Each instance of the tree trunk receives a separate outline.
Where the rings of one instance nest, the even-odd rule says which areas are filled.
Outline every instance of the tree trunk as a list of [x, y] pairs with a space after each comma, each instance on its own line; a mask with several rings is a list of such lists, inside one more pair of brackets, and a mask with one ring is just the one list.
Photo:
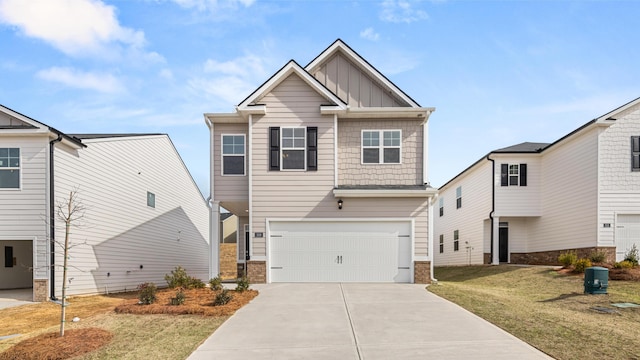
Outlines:
[[67, 271], [68, 260], [69, 244], [70, 226], [72, 210], [73, 196], [71, 192], [68, 204], [68, 215], [65, 221], [65, 238], [64, 247], [63, 270], [62, 288], [61, 291], [62, 292], [61, 299], [61, 315], [60, 332], [60, 336], [63, 337], [65, 329], [66, 302], [66, 293]]

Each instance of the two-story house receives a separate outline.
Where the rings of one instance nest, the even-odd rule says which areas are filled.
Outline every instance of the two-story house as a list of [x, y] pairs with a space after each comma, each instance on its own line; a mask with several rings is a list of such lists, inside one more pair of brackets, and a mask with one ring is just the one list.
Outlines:
[[553, 143], [524, 143], [490, 152], [439, 188], [438, 211], [434, 219], [436, 242], [435, 265], [460, 265], [489, 263], [556, 264], [561, 253], [573, 250], [582, 258], [596, 251], [605, 252], [609, 261], [621, 260], [634, 243], [640, 248], [640, 98], [592, 120]]
[[62, 285], [63, 244], [65, 236], [64, 222], [57, 216], [58, 208], [73, 191], [77, 192], [78, 205], [84, 206], [83, 218], [72, 222], [67, 285], [67, 294], [105, 293], [133, 289], [142, 282], [164, 283], [164, 275], [180, 264], [193, 275], [206, 280], [209, 274], [209, 211], [205, 201], [167, 134], [67, 134], [6, 107], [0, 106], [0, 251], [5, 262], [0, 267], [0, 289], [32, 288], [35, 302], [60, 296]]
[[[239, 217], [239, 228], [245, 241], [239, 243], [239, 261], [252, 282], [406, 282], [427, 283], [431, 280], [430, 202], [437, 190], [428, 187], [427, 164], [428, 118], [435, 109], [422, 107], [343, 42], [338, 39], [304, 68], [292, 59], [237, 106], [234, 113], [210, 113], [204, 115], [211, 134], [211, 154], [212, 234], [218, 234], [219, 207], [223, 207]], [[214, 247], [212, 259], [218, 258]]]

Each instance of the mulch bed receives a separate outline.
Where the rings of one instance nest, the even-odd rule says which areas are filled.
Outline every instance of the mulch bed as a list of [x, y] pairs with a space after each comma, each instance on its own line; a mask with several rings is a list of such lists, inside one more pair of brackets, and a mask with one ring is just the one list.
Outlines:
[[193, 315], [216, 316], [229, 316], [249, 302], [258, 295], [258, 291], [254, 290], [247, 290], [242, 292], [238, 292], [231, 290], [229, 292], [232, 296], [231, 301], [225, 305], [217, 306], [212, 306], [218, 292], [214, 292], [209, 288], [203, 288], [201, 289], [189, 289], [183, 290], [186, 297], [185, 303], [181, 305], [171, 305], [171, 299], [176, 296], [177, 289], [167, 289], [159, 290], [156, 294], [156, 300], [153, 304], [147, 305], [142, 305], [138, 303], [138, 298], [134, 299], [126, 300], [123, 304], [116, 307], [114, 311], [118, 313], [141, 314], [163, 314], [184, 315], [189, 314]]
[[87, 353], [97, 349], [108, 343], [112, 339], [113, 334], [105, 330], [97, 328], [87, 328], [85, 329], [76, 329], [66, 330], [64, 337], [59, 337], [59, 332], [47, 333], [28, 339], [17, 344], [6, 351], [0, 354], [0, 360], [62, 360], [67, 359]]
[[[601, 263], [597, 263], [592, 266], [598, 266], [607, 268], [609, 271], [609, 280], [634, 281], [640, 281], [640, 266], [637, 266], [631, 269], [619, 269], [613, 268], [612, 264]], [[573, 272], [573, 269], [567, 268], [563, 268], [556, 270], [559, 273], [565, 275], [578, 275], [582, 277], [583, 273], [579, 273]]]

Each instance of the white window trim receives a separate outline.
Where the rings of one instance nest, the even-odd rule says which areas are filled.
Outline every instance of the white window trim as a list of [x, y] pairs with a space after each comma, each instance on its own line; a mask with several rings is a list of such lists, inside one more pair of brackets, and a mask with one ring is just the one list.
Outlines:
[[17, 148], [19, 151], [19, 162], [20, 166], [16, 167], [11, 167], [1, 168], [1, 170], [17, 170], [20, 172], [19, 179], [19, 183], [17, 188], [1, 188], [0, 186], [0, 191], [20, 191], [22, 188], [22, 181], [23, 177], [22, 168], [23, 161], [22, 160], [22, 148], [20, 147], [15, 147], [11, 146], [9, 147], [1, 147], [3, 148], [10, 149], [14, 148], [13, 149]]
[[[290, 126], [284, 127], [280, 126], [280, 137], [279, 141], [280, 141], [279, 148], [281, 160], [280, 161], [280, 171], [291, 171], [295, 172], [306, 171], [307, 169], [307, 127], [294, 126], [292, 127]], [[304, 145], [302, 148], [296, 147], [284, 148], [283, 143], [283, 139], [284, 129], [304, 129]], [[283, 150], [302, 150], [304, 155], [303, 154], [304, 160], [304, 167], [301, 169], [285, 169], [284, 166]]]
[[[520, 186], [520, 164], [508, 164], [508, 186]], [[512, 174], [511, 172], [511, 168], [512, 166], [516, 166], [517, 168], [517, 172], [516, 174]], [[511, 177], [514, 176], [517, 178], [517, 184], [511, 184]]]
[[[246, 176], [247, 159], [246, 154], [247, 153], [246, 148], [247, 150], [246, 134], [232, 134], [224, 133], [226, 134], [221, 134], [220, 139], [220, 168], [221, 176], [232, 176], [230, 177]], [[224, 174], [224, 156], [243, 156], [244, 158], [243, 174]], [[235, 154], [224, 154], [224, 143], [223, 138], [226, 136], [243, 136], [243, 155]]]
[[458, 206], [458, 199], [461, 202], [462, 196], [462, 186], [458, 186], [456, 189], [456, 209], [458, 209], [462, 207], [462, 202], [461, 204], [460, 202], [460, 206]]
[[[361, 146], [360, 144], [361, 151], [361, 165], [402, 165], [402, 129], [361, 129]], [[400, 142], [399, 146], [384, 146], [384, 132], [399, 132]], [[364, 148], [371, 149], [379, 149], [379, 163], [364, 163]], [[384, 149], [390, 149], [395, 148], [399, 149], [399, 162], [395, 163], [384, 163]], [[379, 146], [364, 146], [364, 132], [379, 132]]]

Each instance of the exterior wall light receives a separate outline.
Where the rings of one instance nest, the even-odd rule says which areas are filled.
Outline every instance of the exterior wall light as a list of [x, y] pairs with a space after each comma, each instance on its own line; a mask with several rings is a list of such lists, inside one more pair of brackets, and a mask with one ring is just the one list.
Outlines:
[[338, 203], [338, 209], [341, 210], [343, 206], [343, 200], [341, 199], [339, 199], [337, 203]]

